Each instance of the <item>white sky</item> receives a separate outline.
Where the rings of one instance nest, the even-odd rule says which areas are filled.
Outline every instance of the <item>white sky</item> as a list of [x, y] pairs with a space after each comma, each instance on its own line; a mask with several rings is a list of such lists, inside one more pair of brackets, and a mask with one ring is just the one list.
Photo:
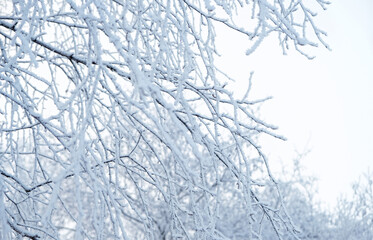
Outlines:
[[224, 66], [236, 79], [240, 79], [237, 90], [243, 89], [242, 84], [246, 87], [249, 72], [254, 70], [253, 87], [253, 94], [260, 97], [273, 96], [274, 99], [266, 103], [261, 110], [261, 116], [268, 122], [279, 126], [279, 133], [288, 138], [286, 142], [276, 141], [265, 139], [263, 144], [274, 166], [278, 160], [287, 161], [293, 159], [296, 155], [295, 151], [302, 152], [307, 149], [312, 151], [301, 162], [307, 168], [309, 173], [319, 178], [319, 192], [320, 200], [328, 204], [335, 205], [338, 195], [349, 192], [352, 181], [357, 180], [360, 174], [366, 171], [369, 167], [373, 169], [373, 24], [373, 0], [335, 0], [328, 8], [326, 12], [319, 11], [319, 16], [316, 18], [320, 28], [328, 32], [327, 41], [333, 50], [330, 52], [323, 48], [315, 49], [310, 53], [317, 56], [312, 62], [294, 52], [287, 56], [283, 56], [280, 48], [269, 41], [265, 42], [252, 56], [244, 57], [244, 51], [248, 46], [244, 39], [231, 34], [227, 36], [218, 31], [218, 48], [225, 57]]

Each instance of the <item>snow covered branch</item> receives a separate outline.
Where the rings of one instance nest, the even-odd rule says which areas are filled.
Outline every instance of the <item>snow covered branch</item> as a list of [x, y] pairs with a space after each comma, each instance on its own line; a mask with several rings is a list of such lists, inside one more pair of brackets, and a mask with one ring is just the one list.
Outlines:
[[[327, 47], [322, 38], [325, 33], [318, 29], [313, 20], [315, 14], [301, 1], [197, 1], [193, 0], [169, 1], [158, 0], [134, 1], [103, 1], [41, 0], [15, 1], [6, 0], [1, 3], [0, 14], [0, 159], [0, 211], [7, 221], [2, 223], [3, 238], [26, 237], [33, 239], [195, 239], [262, 239], [263, 233], [261, 227], [267, 220], [280, 240], [286, 231], [297, 237], [294, 225], [284, 209], [280, 191], [273, 195], [281, 202], [275, 207], [260, 200], [263, 189], [268, 181], [277, 184], [271, 173], [266, 156], [257, 140], [259, 135], [268, 135], [280, 139], [285, 139], [276, 133], [276, 128], [257, 117], [256, 105], [263, 100], [249, 99], [236, 99], [234, 94], [225, 88], [230, 79], [215, 66], [215, 26], [220, 23], [230, 31], [239, 32], [248, 38], [249, 54], [253, 52], [268, 35], [276, 32], [284, 51], [290, 41], [301, 53], [304, 46], [317, 46], [317, 42]], [[235, 23], [235, 11], [246, 12], [248, 21], [243, 27]], [[320, 0], [314, 0], [324, 8], [327, 3]]]

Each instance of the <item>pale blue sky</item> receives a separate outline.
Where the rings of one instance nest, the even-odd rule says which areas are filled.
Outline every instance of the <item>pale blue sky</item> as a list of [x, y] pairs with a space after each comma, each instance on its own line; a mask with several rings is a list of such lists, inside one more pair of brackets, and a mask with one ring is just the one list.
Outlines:
[[[253, 94], [259, 97], [274, 96], [273, 100], [264, 105], [261, 112], [262, 117], [269, 122], [279, 126], [279, 132], [288, 138], [288, 142], [283, 142], [264, 139], [264, 146], [270, 157], [275, 169], [278, 159], [285, 161], [295, 157], [295, 151], [312, 150], [302, 161], [309, 173], [319, 177], [319, 187], [320, 199], [330, 204], [334, 204], [338, 196], [349, 191], [352, 182], [369, 167], [373, 170], [373, 13], [373, 1], [369, 0], [352, 1], [348, 0], [333, 1], [326, 12], [321, 12], [316, 19], [320, 27], [328, 32], [327, 41], [333, 50], [331, 52], [324, 49], [315, 49], [311, 52], [318, 57], [311, 61], [292, 52], [287, 56], [282, 56], [281, 51], [271, 40], [266, 41], [253, 55], [246, 58], [242, 50], [245, 46], [245, 39], [240, 39], [233, 35], [226, 36], [218, 35], [220, 51], [227, 60], [222, 63], [236, 79], [241, 79], [238, 85], [244, 84], [250, 71], [254, 71]], [[239, 92], [241, 87], [236, 87]]]

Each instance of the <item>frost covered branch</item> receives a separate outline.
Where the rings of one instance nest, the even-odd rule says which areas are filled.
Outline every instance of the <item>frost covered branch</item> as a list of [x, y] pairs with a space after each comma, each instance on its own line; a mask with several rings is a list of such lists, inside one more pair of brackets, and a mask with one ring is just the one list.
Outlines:
[[[229, 31], [239, 32], [248, 38], [247, 54], [252, 53], [269, 34], [277, 33], [284, 51], [292, 41], [295, 49], [303, 53], [303, 47], [321, 44], [327, 47], [321, 36], [326, 34], [317, 28], [313, 20], [315, 15], [303, 1], [185, 1], [101, 1], [43, 0], [11, 1], [7, 0], [0, 3], [0, 103], [0, 215], [5, 217], [1, 225], [2, 239], [11, 239], [20, 236], [36, 239], [184, 239], [263, 239], [263, 226], [269, 225], [279, 239], [288, 233], [296, 240], [297, 232], [285, 209], [279, 189], [272, 196], [280, 201], [275, 207], [261, 200], [261, 194], [267, 183], [277, 184], [270, 171], [267, 159], [257, 139], [260, 134], [285, 139], [276, 133], [276, 128], [257, 117], [256, 105], [263, 100], [238, 98], [224, 87], [230, 79], [215, 66], [215, 26], [220, 23]], [[246, 13], [248, 21], [241, 26], [235, 22], [236, 11]], [[320, 0], [313, 0], [324, 8], [327, 3]]]

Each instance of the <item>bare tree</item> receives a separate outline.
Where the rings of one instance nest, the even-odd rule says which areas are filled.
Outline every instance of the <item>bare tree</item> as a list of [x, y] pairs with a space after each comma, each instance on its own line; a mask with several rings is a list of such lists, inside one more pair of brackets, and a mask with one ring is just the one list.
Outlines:
[[349, 239], [353, 240], [362, 239], [373, 239], [373, 172], [368, 170], [360, 176], [359, 180], [352, 185], [353, 195], [350, 197], [344, 196], [339, 199], [334, 215], [333, 223], [334, 237], [333, 239]]
[[[247, 94], [240, 100], [224, 87], [230, 79], [214, 65], [216, 55], [214, 27], [219, 24], [229, 31], [236, 31], [247, 37], [249, 56], [269, 34], [276, 34], [284, 51], [292, 44], [296, 50], [304, 54], [304, 48], [321, 44], [327, 47], [321, 37], [326, 34], [316, 27], [313, 19], [316, 14], [303, 1], [267, 0], [230, 1], [164, 0], [113, 1], [99, 0], [5, 0], [0, 3], [0, 46], [1, 50], [0, 75], [0, 191], [1, 239], [27, 238], [36, 239], [261, 239], [263, 218], [268, 220], [277, 237], [282, 238], [284, 232], [296, 235], [292, 222], [284, 209], [280, 194], [276, 189], [280, 203], [274, 208], [262, 202], [260, 196], [264, 174], [276, 187], [276, 182], [269, 170], [267, 160], [257, 141], [257, 135], [265, 134], [282, 139], [274, 132], [275, 128], [256, 117], [256, 104], [263, 100], [250, 100]], [[235, 12], [239, 9], [246, 13], [248, 21], [242, 26], [235, 24]], [[314, 0], [307, 3], [325, 8], [327, 1]]]

